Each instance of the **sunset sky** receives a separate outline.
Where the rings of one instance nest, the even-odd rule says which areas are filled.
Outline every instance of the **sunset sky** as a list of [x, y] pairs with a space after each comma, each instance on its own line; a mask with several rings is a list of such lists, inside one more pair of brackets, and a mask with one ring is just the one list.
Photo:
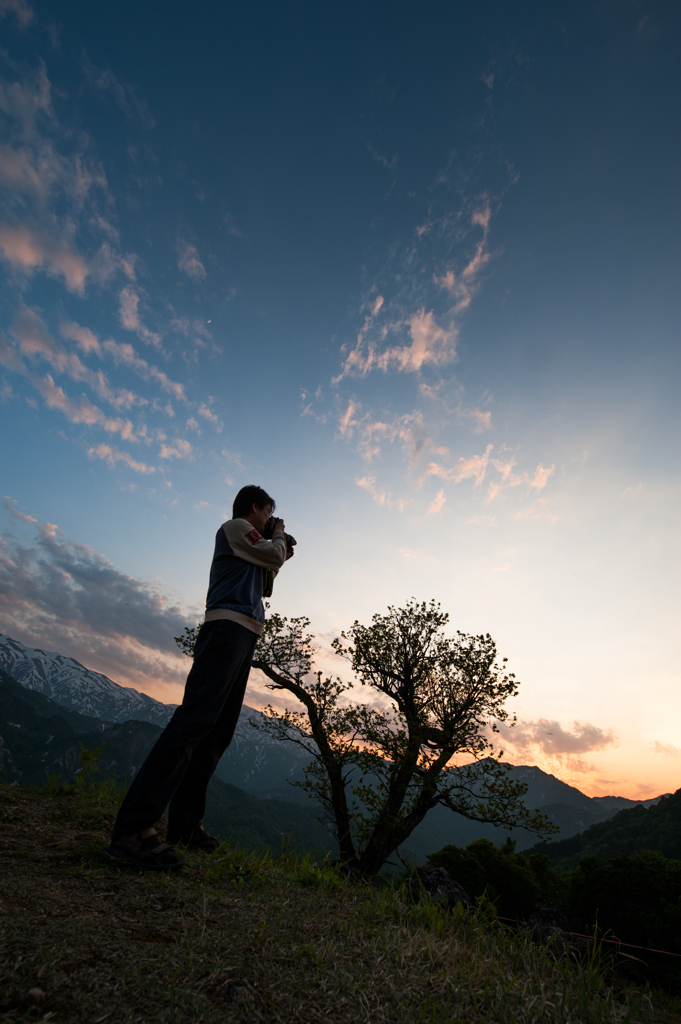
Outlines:
[[[273, 609], [310, 618], [326, 666], [329, 640], [341, 629], [411, 598], [440, 600], [455, 630], [492, 635], [521, 683], [516, 730], [502, 737], [510, 761], [537, 765], [593, 795], [651, 796], [681, 787], [681, 688], [679, 684], [679, 433], [681, 8], [671, 0], [534, 0], [530, 2], [216, 3], [140, 2], [47, 4], [0, 0], [0, 186], [0, 393], [1, 467], [0, 631], [28, 645], [56, 651], [164, 701], [179, 701], [187, 668], [171, 637], [201, 617], [215, 534], [240, 486], [254, 481], [269, 489], [299, 546], [275, 584]], [[270, 694], [253, 678], [246, 703], [261, 707]]]

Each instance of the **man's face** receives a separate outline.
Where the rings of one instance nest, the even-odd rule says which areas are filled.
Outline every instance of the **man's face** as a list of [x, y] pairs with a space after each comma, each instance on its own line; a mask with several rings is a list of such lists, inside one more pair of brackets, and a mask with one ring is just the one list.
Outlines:
[[271, 503], [259, 508], [255, 503], [252, 507], [252, 513], [249, 518], [257, 530], [262, 533], [266, 525], [272, 514], [272, 508]]

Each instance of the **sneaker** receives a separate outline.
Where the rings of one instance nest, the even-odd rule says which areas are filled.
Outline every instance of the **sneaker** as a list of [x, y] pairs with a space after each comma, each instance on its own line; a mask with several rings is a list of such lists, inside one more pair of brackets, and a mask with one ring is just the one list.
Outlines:
[[137, 833], [122, 837], [103, 849], [110, 856], [123, 859], [137, 866], [143, 870], [170, 870], [181, 868], [184, 864], [184, 860], [177, 855], [172, 847], [160, 840], [154, 827]]

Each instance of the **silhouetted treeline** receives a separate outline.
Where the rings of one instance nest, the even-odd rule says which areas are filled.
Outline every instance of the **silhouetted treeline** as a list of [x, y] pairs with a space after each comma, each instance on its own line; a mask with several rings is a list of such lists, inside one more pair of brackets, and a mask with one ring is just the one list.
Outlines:
[[[516, 853], [512, 840], [497, 848], [489, 840], [481, 839], [463, 849], [448, 845], [428, 858], [430, 865], [443, 867], [474, 897], [485, 896], [494, 903], [500, 916], [523, 920], [541, 906], [554, 905], [567, 917], [572, 931], [591, 936], [597, 926], [599, 935], [640, 946], [681, 954], [681, 933], [679, 929], [681, 906], [681, 861], [668, 858], [656, 851], [643, 851], [632, 857], [624, 856], [608, 859], [585, 857], [573, 871], [556, 871], [546, 856], [539, 854], [524, 855]], [[631, 949], [625, 951], [638, 960], [620, 959], [619, 968], [639, 984], [649, 982], [677, 992], [681, 991], [681, 959]], [[622, 814], [639, 814], [637, 809]]]

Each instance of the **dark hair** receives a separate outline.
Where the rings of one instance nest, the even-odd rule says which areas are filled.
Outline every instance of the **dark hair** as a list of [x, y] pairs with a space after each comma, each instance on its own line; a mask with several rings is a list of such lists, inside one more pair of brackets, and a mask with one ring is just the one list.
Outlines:
[[257, 485], [246, 485], [240, 489], [233, 502], [233, 518], [244, 518], [251, 513], [253, 504], [260, 508], [270, 504], [273, 512], [276, 504], [274, 499], [262, 488]]

